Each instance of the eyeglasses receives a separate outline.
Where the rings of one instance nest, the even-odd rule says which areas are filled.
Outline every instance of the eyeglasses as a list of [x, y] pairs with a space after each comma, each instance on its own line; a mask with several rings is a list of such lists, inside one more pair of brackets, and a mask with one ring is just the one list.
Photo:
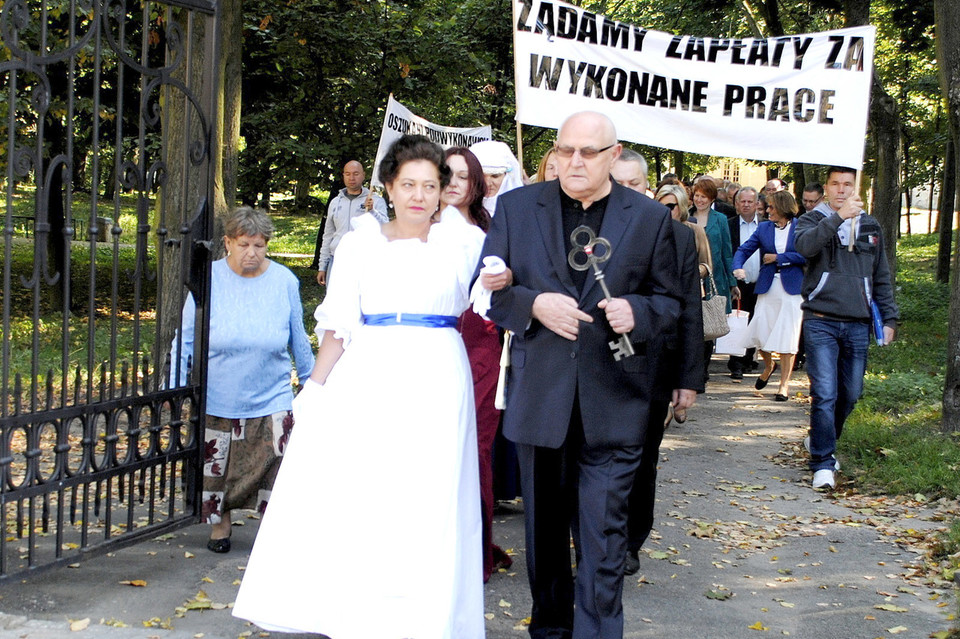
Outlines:
[[601, 153], [615, 146], [616, 142], [600, 149], [596, 149], [592, 147], [584, 147], [579, 149], [569, 146], [563, 146], [555, 145], [554, 148], [556, 154], [562, 158], [572, 158], [575, 153], [579, 152], [580, 156], [583, 160], [590, 160], [595, 158]]
[[662, 204], [667, 207], [670, 211], [672, 211], [679, 205], [675, 202], [667, 203], [660, 202]]

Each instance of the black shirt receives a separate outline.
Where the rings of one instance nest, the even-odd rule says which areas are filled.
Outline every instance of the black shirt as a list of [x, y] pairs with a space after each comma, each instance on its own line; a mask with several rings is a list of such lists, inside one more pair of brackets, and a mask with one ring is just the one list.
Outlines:
[[[598, 237], [603, 218], [610, 194], [593, 203], [588, 209], [583, 209], [581, 202], [568, 196], [561, 188], [560, 193], [564, 239], [564, 245], [568, 256], [573, 246], [570, 236], [578, 226], [585, 225], [592, 229]], [[592, 274], [593, 269], [578, 271], [568, 265], [571, 276], [579, 292], [582, 290], [588, 274]]]

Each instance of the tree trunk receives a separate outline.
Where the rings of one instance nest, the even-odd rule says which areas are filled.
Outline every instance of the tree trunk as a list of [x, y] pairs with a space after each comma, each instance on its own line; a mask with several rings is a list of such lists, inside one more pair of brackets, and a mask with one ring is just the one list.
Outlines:
[[[936, 33], [937, 56], [941, 87], [947, 102], [947, 112], [954, 149], [960, 149], [960, 4], [954, 0], [936, 0], [934, 5]], [[960, 432], [960, 265], [959, 260], [954, 266], [950, 305], [948, 351], [943, 400], [943, 415], [941, 427], [944, 432]], [[941, 191], [941, 199], [947, 198], [955, 203], [957, 195], [956, 185], [948, 192], [945, 184]], [[952, 226], [953, 214], [948, 221], [941, 216], [941, 226]], [[956, 180], [956, 169], [953, 175]]]
[[937, 170], [938, 158], [934, 157], [932, 163], [932, 167], [929, 191], [928, 210], [928, 233], [933, 233], [933, 200], [935, 185], [935, 178]]
[[222, 196], [222, 201], [218, 202], [217, 218], [221, 220], [236, 206], [237, 190], [237, 178], [239, 171], [239, 157], [242, 75], [242, 0], [221, 0], [222, 23], [221, 50], [219, 75], [221, 84], [218, 105], [222, 126], [219, 130], [218, 148], [219, 152], [216, 176], [217, 190]]
[[673, 153], [673, 157], [674, 171], [680, 180], [683, 181], [684, 179], [684, 151], [674, 150]]
[[306, 168], [301, 171], [301, 176], [296, 180], [295, 189], [294, 205], [297, 211], [305, 211], [309, 205], [309, 197], [310, 189], [317, 179], [304, 175]]
[[955, 192], [956, 186], [956, 154], [954, 145], [952, 140], [948, 139], [945, 146], [944, 163], [944, 171], [941, 183], [941, 192], [938, 209], [938, 228], [939, 240], [936, 273], [936, 281], [943, 283], [949, 283], [952, 248], [952, 237], [954, 214], [954, 198], [944, 195]]
[[[157, 200], [157, 228], [159, 232], [158, 260], [161, 280], [158, 284], [158, 330], [157, 357], [161, 367], [180, 321], [180, 313], [185, 296], [182, 266], [185, 253], [192, 250], [184, 231], [189, 228], [201, 202], [206, 198], [208, 166], [205, 162], [195, 164], [190, 151], [204, 140], [200, 116], [178, 88], [167, 87], [164, 101], [163, 132], [167, 162], [167, 182]], [[205, 41], [215, 36], [205, 30], [214, 23], [195, 18], [192, 39], [183, 46], [192, 47], [190, 69], [183, 64], [176, 73], [176, 79], [184, 83], [202, 105], [208, 104], [211, 90], [215, 93], [218, 112], [208, 124], [213, 155], [209, 160], [214, 166], [214, 201], [210, 203], [214, 217], [213, 254], [215, 259], [222, 250], [222, 222], [236, 196], [236, 160], [239, 114], [239, 78], [228, 78], [226, 73], [239, 74], [241, 40], [238, 27], [230, 23], [241, 19], [240, 0], [224, 0], [221, 11], [223, 35], [218, 66], [218, 85], [209, 87]], [[177, 11], [175, 15], [187, 34], [185, 13]]]
[[804, 163], [797, 162], [793, 164], [794, 186], [793, 193], [798, 203], [801, 203], [800, 208], [802, 208], [802, 194], [803, 190], [806, 185], [805, 171], [805, 167]]
[[876, 180], [871, 214], [877, 218], [883, 230], [886, 253], [890, 266], [893, 286], [896, 286], [896, 247], [899, 227], [901, 191], [900, 167], [903, 161], [898, 111], [895, 100], [885, 92], [880, 83], [874, 80], [871, 104], [870, 127], [874, 142], [876, 157]]

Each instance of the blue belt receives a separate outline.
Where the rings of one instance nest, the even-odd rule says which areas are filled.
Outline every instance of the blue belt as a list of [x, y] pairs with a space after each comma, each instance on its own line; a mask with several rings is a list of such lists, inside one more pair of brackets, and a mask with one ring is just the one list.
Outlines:
[[389, 313], [385, 314], [362, 314], [362, 323], [373, 326], [386, 326], [405, 325], [427, 327], [443, 328], [448, 327], [453, 328], [457, 327], [458, 317], [445, 315], [425, 314]]

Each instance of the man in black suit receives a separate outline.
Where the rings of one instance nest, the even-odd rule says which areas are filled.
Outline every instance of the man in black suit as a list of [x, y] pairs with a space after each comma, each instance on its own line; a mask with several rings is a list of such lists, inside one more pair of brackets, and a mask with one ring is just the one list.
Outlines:
[[[678, 411], [692, 407], [698, 394], [705, 390], [703, 378], [703, 332], [700, 276], [694, 231], [674, 218], [672, 224], [682, 300], [679, 320], [672, 329], [661, 333], [648, 343], [648, 361], [652, 384], [651, 405], [640, 463], [628, 501], [627, 552], [624, 567], [624, 575], [634, 575], [640, 568], [639, 551], [653, 528], [659, 451], [668, 418], [668, 412], [671, 405]], [[644, 194], [647, 188], [645, 160], [639, 153], [625, 149], [613, 167], [612, 177], [623, 186]], [[642, 180], [634, 179], [639, 172], [644, 176]]]
[[[760, 221], [757, 215], [758, 193], [753, 187], [742, 187], [736, 195], [735, 200], [738, 214], [728, 220], [733, 253], [755, 232]], [[744, 264], [745, 279], [737, 281], [737, 285], [741, 310], [754, 313], [757, 297], [755, 289], [760, 267], [760, 256], [758, 251]], [[755, 362], [755, 348], [749, 348], [743, 356], [729, 356], [728, 367], [732, 381], [739, 382], [743, 380], [743, 374], [753, 371], [757, 366]]]
[[[493, 295], [489, 318], [513, 333], [504, 422], [504, 436], [517, 443], [526, 521], [527, 566], [533, 601], [530, 635], [536, 639], [619, 639], [623, 636], [622, 572], [626, 549], [627, 499], [640, 459], [650, 404], [651, 383], [648, 377], [647, 342], [677, 321], [679, 310], [676, 256], [670, 217], [664, 207], [611, 181], [609, 172], [621, 151], [612, 122], [600, 113], [584, 112], [570, 116], [559, 129], [556, 146], [560, 179], [519, 189], [501, 196], [482, 254], [501, 256], [513, 272], [513, 284]], [[583, 224], [612, 244], [608, 259], [602, 266], [613, 300], [607, 301], [592, 271], [575, 270], [567, 260], [574, 246], [570, 234]], [[610, 347], [625, 335], [637, 354], [616, 360]], [[578, 549], [577, 577], [575, 587], [570, 564], [569, 542], [571, 526]]]

